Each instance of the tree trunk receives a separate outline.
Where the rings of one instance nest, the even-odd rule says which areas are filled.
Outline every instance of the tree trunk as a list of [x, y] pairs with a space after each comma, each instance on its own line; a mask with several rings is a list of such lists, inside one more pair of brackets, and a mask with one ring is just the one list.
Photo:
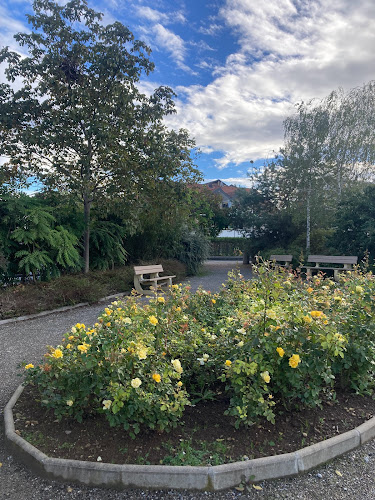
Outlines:
[[84, 272], [85, 274], [89, 272], [90, 255], [89, 254], [90, 232], [90, 217], [91, 201], [86, 193], [84, 196]]
[[311, 184], [308, 189], [307, 193], [306, 218], [306, 253], [309, 254], [310, 252], [310, 246], [311, 226]]

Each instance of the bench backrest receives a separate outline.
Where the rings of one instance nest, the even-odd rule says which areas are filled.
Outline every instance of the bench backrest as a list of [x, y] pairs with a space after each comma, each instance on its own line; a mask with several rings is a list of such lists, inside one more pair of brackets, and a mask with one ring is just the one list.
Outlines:
[[270, 258], [270, 260], [274, 261], [278, 261], [291, 262], [293, 257], [292, 255], [271, 255]]
[[342, 264], [357, 264], [358, 258], [357, 256], [335, 256], [315, 255], [309, 255], [307, 261], [307, 262], [314, 263], [321, 263]]
[[162, 265], [148, 265], [146, 266], [134, 266], [134, 271], [135, 275], [139, 275], [155, 273], [163, 272], [163, 268]]

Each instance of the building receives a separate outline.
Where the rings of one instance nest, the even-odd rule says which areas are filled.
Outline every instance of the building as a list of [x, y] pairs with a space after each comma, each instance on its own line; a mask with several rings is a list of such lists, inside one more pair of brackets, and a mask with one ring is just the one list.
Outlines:
[[202, 184], [199, 185], [199, 188], [203, 187], [211, 192], [221, 198], [221, 208], [231, 207], [236, 196], [239, 190], [245, 188], [239, 188], [235, 186], [226, 184], [220, 180], [213, 181]]

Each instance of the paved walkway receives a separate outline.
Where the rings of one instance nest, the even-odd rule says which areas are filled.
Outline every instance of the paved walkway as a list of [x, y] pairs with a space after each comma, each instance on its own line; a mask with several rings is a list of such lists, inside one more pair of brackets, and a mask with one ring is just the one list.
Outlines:
[[[345, 498], [370, 499], [375, 498], [374, 477], [373, 473], [374, 459], [370, 458], [366, 463], [367, 470], [363, 473], [363, 459], [360, 467], [355, 467], [356, 474], [339, 479], [332, 470], [332, 466], [344, 471], [346, 461], [350, 464], [364, 456], [372, 457], [375, 453], [374, 442], [369, 443], [362, 450], [348, 454], [333, 465], [320, 468], [321, 477], [317, 481], [315, 473], [296, 478], [264, 484], [261, 492], [253, 490], [245, 494], [235, 490], [220, 493], [156, 492], [129, 491], [121, 492], [91, 488], [74, 485], [69, 486], [40, 479], [12, 458], [6, 451], [4, 445], [3, 413], [4, 407], [20, 382], [18, 365], [23, 361], [30, 363], [37, 363], [45, 352], [45, 345], [56, 345], [61, 341], [62, 335], [78, 322], [88, 325], [93, 324], [105, 305], [101, 304], [0, 326], [0, 419], [2, 423], [0, 429], [0, 499], [23, 500], [88, 499], [92, 500], [107, 499], [180, 499], [213, 498], [217, 499], [246, 498], [264, 498], [275, 499], [282, 498], [307, 500], [312, 499], [321, 499], [328, 493], [332, 500]], [[251, 268], [232, 261], [208, 261], [205, 265], [203, 276], [190, 278], [191, 286], [194, 291], [201, 285], [208, 290], [217, 291], [226, 279], [228, 271], [237, 267], [246, 279], [251, 277]], [[371, 468], [371, 481], [369, 477], [369, 468]], [[353, 486], [357, 491], [353, 497]]]

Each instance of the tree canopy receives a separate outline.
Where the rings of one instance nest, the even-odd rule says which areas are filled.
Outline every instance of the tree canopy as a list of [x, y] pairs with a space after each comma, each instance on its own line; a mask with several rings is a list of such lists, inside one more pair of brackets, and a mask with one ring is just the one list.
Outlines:
[[0, 96], [0, 125], [1, 153], [9, 157], [7, 173], [13, 165], [29, 175], [37, 175], [48, 188], [72, 194], [83, 204], [85, 217], [84, 248], [85, 271], [89, 269], [90, 212], [93, 203], [110, 204], [113, 199], [124, 199], [131, 220], [132, 209], [137, 206], [143, 192], [161, 180], [177, 182], [183, 180], [195, 180], [200, 177], [190, 154], [194, 142], [184, 130], [174, 131], [166, 128], [162, 118], [175, 111], [171, 88], [160, 86], [150, 96], [141, 91], [141, 77], [148, 75], [155, 68], [149, 58], [151, 50], [141, 41], [136, 40], [128, 28], [118, 22], [103, 26], [101, 14], [89, 8], [85, 0], [71, 0], [65, 6], [51, 0], [33, 0], [34, 14], [27, 16], [33, 30], [29, 33], [18, 33], [15, 37], [21, 46], [27, 48], [28, 56], [24, 58], [4, 47], [0, 53], [0, 60], [9, 63], [5, 73], [9, 81], [22, 80], [22, 88], [14, 90], [8, 85], [2, 85]]

